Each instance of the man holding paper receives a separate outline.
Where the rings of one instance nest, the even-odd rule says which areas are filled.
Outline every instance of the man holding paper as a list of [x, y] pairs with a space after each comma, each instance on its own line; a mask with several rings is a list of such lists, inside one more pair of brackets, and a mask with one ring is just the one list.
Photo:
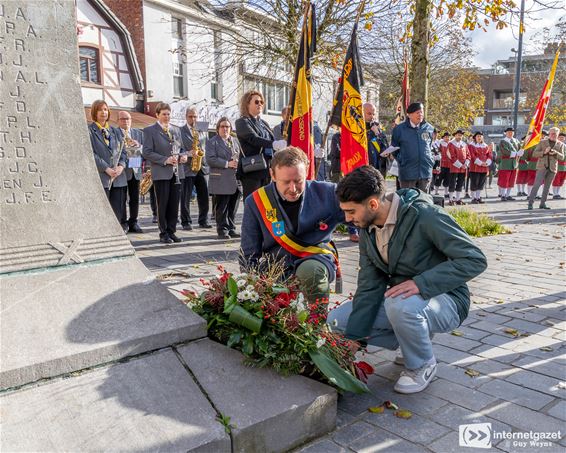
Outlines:
[[[407, 109], [407, 120], [394, 128], [392, 135], [391, 145], [392, 149], [399, 148], [392, 153], [397, 161], [399, 170], [399, 180], [401, 188], [410, 188], [415, 187], [427, 193], [432, 177], [432, 170], [434, 162], [431, 150], [432, 146], [434, 127], [424, 120], [424, 107], [422, 103], [417, 102], [409, 105]], [[381, 155], [388, 154], [389, 148]]]
[[514, 136], [514, 130], [512, 127], [508, 127], [505, 131], [505, 138], [500, 142], [497, 155], [498, 157], [499, 170], [498, 177], [499, 195], [502, 201], [515, 201], [510, 195], [511, 191], [514, 186], [517, 172], [518, 163], [516, 157], [518, 156], [522, 156], [521, 144]]

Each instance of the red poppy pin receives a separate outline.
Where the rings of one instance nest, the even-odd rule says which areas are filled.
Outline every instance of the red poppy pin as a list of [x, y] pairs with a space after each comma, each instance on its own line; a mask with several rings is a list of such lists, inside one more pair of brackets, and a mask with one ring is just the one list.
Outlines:
[[319, 228], [322, 231], [326, 231], [328, 228], [328, 224], [327, 224], [322, 220], [318, 222]]

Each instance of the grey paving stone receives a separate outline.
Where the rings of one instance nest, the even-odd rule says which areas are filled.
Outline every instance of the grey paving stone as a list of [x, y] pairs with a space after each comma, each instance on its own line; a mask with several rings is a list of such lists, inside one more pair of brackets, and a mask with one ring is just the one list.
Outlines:
[[472, 354], [438, 344], [433, 339], [433, 349], [436, 360], [440, 362], [444, 362], [452, 364], [464, 365], [476, 362], [479, 359]]
[[477, 371], [475, 364], [468, 367], [458, 367], [446, 364], [440, 363], [437, 369], [437, 377], [445, 379], [463, 385], [467, 387], [476, 388], [492, 379], [488, 376], [482, 373], [480, 376], [472, 377], [465, 372], [469, 368]]
[[563, 400], [558, 402], [558, 403], [548, 410], [548, 414], [552, 416], [560, 419], [566, 421], [566, 401]]
[[469, 325], [465, 326], [462, 326], [457, 329], [456, 330], [460, 331], [466, 339], [470, 339], [478, 341], [485, 337], [489, 335], [491, 333], [478, 329], [474, 328], [473, 325]]
[[537, 410], [540, 409], [553, 400], [553, 397], [529, 389], [500, 379], [495, 379], [479, 387], [479, 390], [483, 392], [517, 404]]
[[489, 408], [489, 417], [499, 420], [523, 431], [534, 431], [545, 432], [564, 431], [564, 426], [563, 422], [551, 416], [508, 402], [503, 402]]
[[485, 358], [496, 360], [500, 362], [506, 363], [510, 363], [520, 358], [519, 354], [509, 350], [495, 346], [494, 346], [484, 344], [474, 349], [469, 353], [471, 354], [478, 355]]
[[556, 388], [559, 380], [555, 378], [546, 376], [537, 372], [532, 372], [523, 370], [519, 373], [513, 374], [505, 378], [508, 381], [536, 391], [544, 393], [553, 396], [553, 397], [566, 398], [566, 390]]
[[334, 442], [330, 440], [325, 438], [325, 439], [315, 441], [295, 451], [298, 453], [344, 453], [349, 451]]
[[522, 332], [527, 332], [540, 335], [549, 337], [553, 336], [561, 331], [555, 328], [540, 323], [535, 323], [527, 321], [520, 319], [514, 319], [504, 324], [506, 325], [504, 326], [514, 328]]
[[428, 450], [423, 446], [408, 442], [405, 440], [383, 429], [375, 428], [375, 432], [354, 442], [349, 446], [352, 450], [358, 453], [376, 453], [380, 452], [395, 453], [414, 453], [427, 452]]
[[520, 368], [509, 364], [498, 362], [494, 360], [485, 359], [482, 361], [478, 361], [469, 367], [487, 376], [494, 378], [500, 378], [502, 379], [513, 374], [515, 374], [524, 371]]
[[543, 359], [532, 356], [524, 356], [519, 359], [511, 363], [515, 366], [530, 370], [552, 377], [562, 380], [566, 380], [566, 364], [564, 358], [557, 356], [549, 356]]
[[277, 374], [273, 370], [248, 367], [242, 363], [243, 356], [238, 352], [204, 338], [177, 349], [219, 412], [229, 417], [234, 427], [231, 434], [234, 452], [247, 452], [251, 451], [274, 452], [288, 450], [327, 433], [336, 427], [337, 398], [335, 389], [299, 375], [285, 377]]
[[336, 431], [332, 437], [335, 442], [343, 446], [347, 447], [353, 442], [358, 439], [367, 435], [375, 431], [375, 427], [369, 423], [358, 421], [340, 429]]
[[436, 379], [427, 387], [427, 392], [441, 398], [448, 400], [450, 403], [459, 405], [472, 410], [478, 411], [497, 400], [497, 398], [465, 386], [448, 381], [444, 379]]
[[427, 444], [447, 433], [449, 429], [432, 421], [427, 418], [415, 414], [409, 419], [401, 419], [393, 415], [393, 410], [387, 410], [381, 414], [371, 413], [366, 414], [364, 418], [367, 422], [386, 430], [414, 443]]
[[231, 452], [230, 441], [221, 424], [216, 421], [216, 414], [211, 405], [171, 350], [166, 350], [124, 363], [94, 370], [78, 376], [63, 380], [55, 380], [45, 385], [1, 396], [2, 418], [1, 442], [3, 451], [167, 451]]
[[503, 422], [487, 417], [484, 413], [489, 413], [489, 410], [473, 411], [454, 405], [449, 405], [435, 412], [431, 417], [432, 420], [457, 432], [458, 432], [460, 425], [478, 423], [491, 423], [493, 430], [503, 431], [505, 430], [510, 431], [511, 427]]
[[440, 344], [450, 348], [457, 349], [463, 351], [469, 351], [482, 344], [479, 342], [474, 340], [446, 334], [435, 335], [434, 340], [435, 344]]
[[343, 427], [349, 424], [355, 420], [355, 417], [348, 413], [342, 410], [338, 410], [337, 412], [336, 427], [338, 429]]

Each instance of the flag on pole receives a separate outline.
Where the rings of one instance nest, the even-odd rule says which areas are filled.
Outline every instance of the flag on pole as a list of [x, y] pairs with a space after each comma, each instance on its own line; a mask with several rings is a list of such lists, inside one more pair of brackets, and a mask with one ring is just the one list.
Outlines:
[[307, 179], [315, 179], [315, 164], [313, 127], [312, 96], [311, 61], [316, 49], [316, 15], [313, 3], [309, 1], [303, 25], [298, 57], [296, 67], [290, 106], [290, 119], [287, 133], [288, 143], [301, 149], [307, 154], [310, 163], [307, 171]]
[[395, 123], [399, 124], [406, 120], [406, 111], [410, 102], [410, 91], [408, 71], [408, 63], [406, 58], [404, 58], [404, 74], [402, 84], [401, 96], [398, 100], [396, 108]]
[[535, 146], [540, 142], [542, 135], [542, 130], [547, 109], [550, 100], [553, 83], [559, 57], [560, 50], [557, 50], [555, 58], [548, 77], [545, 83], [528, 130], [524, 145], [525, 150]]
[[340, 127], [341, 135], [340, 150], [341, 172], [346, 175], [356, 168], [364, 165], [368, 165], [367, 138], [360, 91], [360, 87], [364, 84], [357, 43], [357, 30], [358, 22], [354, 26], [342, 71], [331, 117], [329, 124]]

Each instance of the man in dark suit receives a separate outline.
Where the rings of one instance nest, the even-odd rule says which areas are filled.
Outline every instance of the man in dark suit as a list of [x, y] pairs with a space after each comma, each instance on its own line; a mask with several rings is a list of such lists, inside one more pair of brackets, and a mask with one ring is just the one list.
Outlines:
[[141, 149], [143, 142], [143, 132], [139, 129], [131, 128], [132, 120], [130, 113], [126, 111], [118, 111], [118, 123], [124, 139], [125, 148], [128, 158], [127, 168], [126, 169], [127, 187], [129, 202], [129, 220], [124, 210], [121, 224], [128, 226], [128, 232], [135, 233], [144, 233], [138, 224], [140, 180], [142, 176], [141, 161]]
[[186, 110], [186, 124], [180, 128], [181, 139], [183, 148], [187, 154], [188, 159], [184, 167], [185, 178], [183, 180], [181, 191], [181, 221], [183, 230], [192, 230], [192, 221], [190, 211], [190, 203], [193, 187], [196, 188], [198, 206], [199, 210], [198, 219], [199, 228], [212, 228], [212, 225], [208, 222], [209, 204], [209, 197], [207, 177], [209, 169], [204, 158], [202, 160], [202, 166], [200, 170], [196, 172], [192, 171], [194, 138], [193, 133], [196, 133], [199, 144], [199, 148], [204, 152], [204, 138], [200, 136], [199, 131], [196, 130], [197, 112], [195, 108], [192, 107]]
[[183, 152], [179, 156], [173, 155], [173, 152], [182, 151], [180, 134], [179, 129], [170, 124], [171, 108], [167, 103], [159, 103], [156, 108], [157, 122], [153, 125], [146, 127], [143, 132], [143, 148], [142, 155], [151, 165], [151, 170], [156, 199], [158, 222], [160, 233], [160, 242], [167, 244], [182, 241], [175, 234], [179, 207], [180, 187], [179, 179], [182, 175], [180, 165], [186, 162], [187, 158]]

